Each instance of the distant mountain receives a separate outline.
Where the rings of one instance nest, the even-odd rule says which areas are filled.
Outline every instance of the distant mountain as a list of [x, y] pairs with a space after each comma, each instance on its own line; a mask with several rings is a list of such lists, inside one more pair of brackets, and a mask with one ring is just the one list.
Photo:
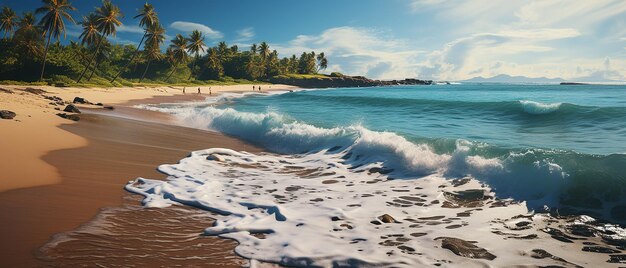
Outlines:
[[501, 74], [496, 76], [488, 78], [480, 77], [475, 77], [467, 80], [459, 81], [462, 82], [489, 83], [558, 83], [566, 81], [559, 78], [548, 78], [544, 77], [534, 78], [522, 76], [512, 76], [504, 74]]

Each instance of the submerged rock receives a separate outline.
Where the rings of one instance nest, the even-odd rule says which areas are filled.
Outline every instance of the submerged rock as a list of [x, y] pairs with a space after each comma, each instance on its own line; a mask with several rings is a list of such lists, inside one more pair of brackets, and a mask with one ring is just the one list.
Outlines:
[[436, 240], [442, 239], [442, 243], [441, 247], [447, 249], [451, 251], [457, 255], [464, 257], [476, 259], [483, 259], [492, 260], [497, 257], [486, 250], [475, 245], [471, 242], [466, 241], [461, 239], [448, 237], [440, 237], [435, 239]]
[[393, 218], [393, 217], [388, 214], [384, 214], [384, 215], [378, 217], [378, 219], [384, 223], [400, 223]]
[[0, 118], [5, 119], [9, 119], [7, 120], [13, 119], [16, 115], [16, 113], [12, 111], [6, 110], [0, 110]]

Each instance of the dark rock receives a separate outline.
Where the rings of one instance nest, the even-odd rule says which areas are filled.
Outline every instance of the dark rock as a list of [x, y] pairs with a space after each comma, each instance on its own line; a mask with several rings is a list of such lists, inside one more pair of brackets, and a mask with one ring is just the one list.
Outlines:
[[70, 120], [75, 121], [79, 121], [80, 119], [79, 115], [73, 114], [57, 113], [57, 116]]
[[0, 88], [0, 93], [13, 94], [14, 92], [12, 90], [8, 89]]
[[99, 106], [103, 106], [103, 104], [101, 103], [97, 103], [94, 105]]
[[620, 253], [620, 251], [611, 248], [599, 246], [586, 246], [584, 247], [583, 247], [582, 251], [600, 253], [607, 253], [605, 254], [614, 253]]
[[13, 119], [16, 115], [16, 113], [8, 110], [0, 110], [0, 118], [5, 119], [9, 119], [7, 120]]
[[31, 88], [28, 88], [24, 89], [24, 91], [32, 94], [39, 95], [45, 93], [49, 93], [46, 91], [41, 89]]
[[457, 255], [464, 257], [478, 259], [483, 259], [492, 260], [496, 258], [496, 256], [492, 254], [485, 249], [477, 246], [473, 243], [461, 239], [448, 237], [441, 237], [434, 239], [437, 240], [441, 239], [442, 243], [441, 247], [447, 249], [451, 251]]
[[103, 109], [113, 110], [116, 109], [112, 106], [104, 106]]
[[388, 214], [384, 214], [384, 215], [378, 217], [378, 219], [384, 223], [400, 223], [393, 218], [393, 217]]
[[70, 105], [67, 105], [63, 111], [66, 112], [77, 113], [81, 113], [79, 109], [75, 106], [72, 104], [68, 104]]
[[470, 182], [472, 180], [469, 178], [464, 178], [460, 179], [456, 179], [452, 181], [452, 185], [455, 187], [457, 187], [461, 186]]
[[626, 263], [626, 254], [616, 254], [614, 255], [610, 255], [610, 259], [606, 262], [613, 263]]
[[73, 103], [82, 104], [90, 104], [92, 103], [83, 98], [79, 97], [75, 97], [73, 100]]
[[569, 236], [567, 235], [561, 231], [557, 229], [551, 228], [543, 228], [542, 231], [551, 235], [552, 238], [558, 240], [562, 242], [569, 243], [573, 243], [572, 239], [573, 240], [577, 240], [579, 239], [571, 236]]

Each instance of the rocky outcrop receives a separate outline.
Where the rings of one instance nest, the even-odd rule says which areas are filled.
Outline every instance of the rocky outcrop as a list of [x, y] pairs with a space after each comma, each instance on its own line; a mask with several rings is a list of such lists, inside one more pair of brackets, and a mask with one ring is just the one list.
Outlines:
[[324, 76], [305, 78], [297, 78], [285, 76], [279, 76], [268, 79], [268, 82], [278, 84], [284, 84], [296, 86], [303, 88], [329, 88], [352, 87], [369, 87], [380, 86], [403, 85], [432, 85], [434, 81], [428, 80], [410, 79], [386, 81], [369, 79], [362, 76], [342, 76], [336, 77], [328, 76]]
[[16, 113], [8, 110], [0, 110], [0, 117], [1, 119], [5, 119], [9, 120], [14, 118], [16, 115]]

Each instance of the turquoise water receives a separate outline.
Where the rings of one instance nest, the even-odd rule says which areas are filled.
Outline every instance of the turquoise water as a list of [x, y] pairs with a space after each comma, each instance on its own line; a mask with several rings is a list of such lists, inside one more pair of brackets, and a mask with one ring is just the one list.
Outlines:
[[452, 143], [457, 139], [465, 139], [509, 149], [538, 148], [563, 150], [588, 154], [605, 155], [626, 153], [626, 86], [577, 86], [543, 85], [465, 84], [460, 85], [383, 87], [379, 88], [357, 88], [303, 91], [267, 97], [255, 97], [236, 99], [232, 107], [239, 111], [258, 113], [273, 111], [305, 123], [326, 128], [354, 125], [359, 125], [372, 130], [394, 132], [412, 141], [419, 142], [426, 141], [433, 144]]
[[530, 209], [541, 210], [558, 207], [560, 212], [582, 213], [626, 222], [626, 160], [626, 86], [585, 86], [477, 84], [413, 86], [308, 90], [276, 94], [252, 94], [245, 96], [222, 96], [202, 104], [180, 105], [160, 105], [157, 109], [175, 114], [188, 125], [216, 130], [242, 139], [281, 154], [313, 154], [321, 152], [356, 170], [361, 167], [374, 166], [382, 168], [388, 178], [418, 179], [433, 175], [449, 179], [468, 177], [478, 180], [491, 188], [498, 197], [524, 201]]

